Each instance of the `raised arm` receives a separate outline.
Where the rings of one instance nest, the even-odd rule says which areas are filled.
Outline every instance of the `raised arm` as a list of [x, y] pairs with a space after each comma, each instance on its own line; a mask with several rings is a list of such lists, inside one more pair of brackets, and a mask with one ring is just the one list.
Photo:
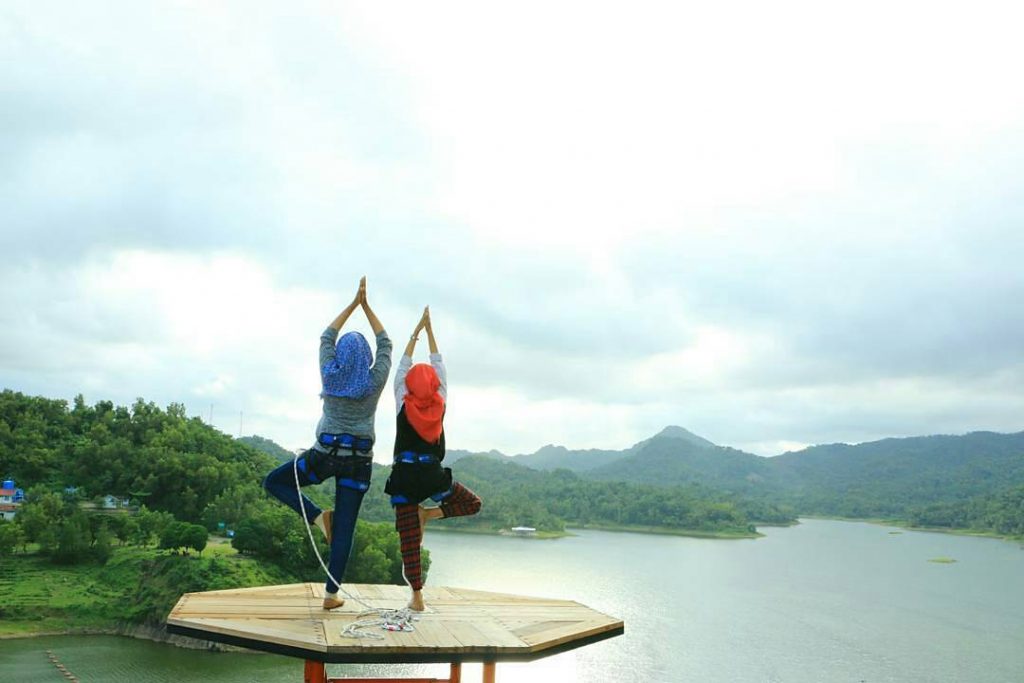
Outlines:
[[366, 290], [366, 280], [365, 275], [360, 281], [359, 303], [363, 310], [374, 334], [376, 339], [376, 352], [373, 365], [370, 370], [373, 386], [381, 390], [385, 386], [391, 366], [392, 343], [382, 324], [369, 305]]
[[360, 282], [360, 286], [352, 302], [344, 309], [336, 317], [328, 326], [336, 331], [340, 331], [344, 324], [365, 297], [365, 276]]
[[447, 379], [446, 368], [439, 352], [433, 332], [431, 320], [429, 312], [429, 306], [424, 312], [425, 320], [425, 328], [427, 332], [430, 351], [430, 363], [437, 374], [440, 383], [439, 392], [443, 398], [447, 401]]
[[426, 323], [428, 312], [428, 307], [427, 307], [414, 329], [405, 349], [404, 356], [412, 357], [418, 337], [419, 332], [422, 330]]
[[366, 294], [366, 279], [364, 275], [360, 282], [360, 298], [359, 302], [374, 334], [379, 335], [384, 329], [382, 324], [373, 311], [368, 302]]
[[429, 349], [431, 354], [437, 354], [439, 353], [435, 338], [432, 330], [432, 326], [429, 311], [429, 306], [425, 309], [424, 316], [425, 321], [424, 326], [427, 332], [428, 337]]

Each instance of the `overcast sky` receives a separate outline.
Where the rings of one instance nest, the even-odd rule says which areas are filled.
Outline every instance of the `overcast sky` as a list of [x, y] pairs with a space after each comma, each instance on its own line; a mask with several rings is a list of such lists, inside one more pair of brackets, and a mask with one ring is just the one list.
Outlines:
[[[0, 7], [0, 386], [48, 397], [178, 402], [232, 435], [258, 433], [291, 448], [310, 446], [319, 414], [318, 337], [367, 274], [370, 300], [400, 350], [427, 303], [449, 370], [448, 445], [453, 448], [531, 452], [544, 444], [621, 449], [675, 423], [718, 443], [770, 455], [816, 443], [936, 433], [1024, 430], [1024, 98], [1020, 3], [858, 2], [513, 3], [167, 2], [54, 3], [13, 0]], [[394, 405], [388, 390], [378, 409], [378, 458], [390, 454]], [[354, 329], [370, 330], [358, 313]]]

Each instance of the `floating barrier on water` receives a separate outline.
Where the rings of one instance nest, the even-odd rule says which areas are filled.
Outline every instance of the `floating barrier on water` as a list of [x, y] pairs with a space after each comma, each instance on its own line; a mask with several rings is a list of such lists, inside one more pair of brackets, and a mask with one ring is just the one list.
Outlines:
[[72, 673], [68, 670], [64, 664], [60, 662], [56, 655], [50, 650], [46, 650], [48, 658], [55, 667], [66, 679], [72, 683], [78, 683], [79, 679]]

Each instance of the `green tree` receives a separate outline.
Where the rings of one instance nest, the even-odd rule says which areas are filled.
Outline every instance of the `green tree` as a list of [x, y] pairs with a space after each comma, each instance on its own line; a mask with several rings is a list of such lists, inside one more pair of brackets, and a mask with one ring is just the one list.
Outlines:
[[92, 543], [92, 536], [87, 516], [81, 510], [77, 510], [61, 522], [57, 535], [57, 545], [53, 552], [53, 561], [62, 564], [78, 564], [88, 557], [89, 550]]
[[0, 519], [0, 556], [13, 554], [18, 547], [23, 545], [25, 541], [23, 531], [20, 525], [9, 521]]
[[106, 564], [113, 553], [112, 543], [113, 539], [113, 535], [106, 526], [101, 526], [93, 540], [93, 544], [90, 550], [91, 557], [101, 564]]
[[185, 536], [182, 540], [185, 541], [186, 547], [196, 550], [201, 555], [207, 544], [208, 540], [208, 531], [204, 526], [197, 524], [189, 524]]
[[55, 537], [64, 509], [64, 502], [59, 494], [36, 487], [30, 490], [16, 518], [17, 522], [21, 525], [27, 539], [45, 546], [49, 538], [44, 538], [44, 532], [50, 530]]
[[176, 551], [184, 548], [189, 545], [188, 541], [190, 534], [190, 529], [191, 525], [185, 522], [175, 521], [165, 526], [160, 534], [159, 548]]

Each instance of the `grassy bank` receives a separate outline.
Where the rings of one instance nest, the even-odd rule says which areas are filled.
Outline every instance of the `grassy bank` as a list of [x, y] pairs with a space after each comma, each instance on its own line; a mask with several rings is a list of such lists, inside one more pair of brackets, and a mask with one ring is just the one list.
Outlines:
[[[750, 539], [764, 536], [758, 532], [740, 528], [714, 531], [635, 525], [619, 525], [602, 523], [582, 525], [567, 524], [567, 529], [593, 530], [679, 536], [713, 539]], [[436, 531], [446, 533], [459, 533], [521, 537], [511, 533], [508, 529], [497, 529], [483, 526], [435, 524], [427, 527], [427, 534]], [[534, 534], [520, 538], [549, 539], [562, 538], [575, 535], [568, 531], [547, 531], [539, 530]], [[778, 526], [791, 526], [787, 524]]]
[[428, 534], [436, 531], [444, 533], [458, 533], [484, 535], [493, 535], [546, 540], [568, 537], [574, 535], [566, 531], [549, 531], [539, 530], [534, 534], [526, 536], [520, 536], [513, 534], [507, 529], [494, 529], [489, 527], [481, 526], [462, 525], [456, 526], [441, 524], [431, 524], [426, 527], [426, 531]]
[[877, 522], [880, 524], [896, 527], [908, 530], [935, 533], [940, 533], [964, 536], [990, 538], [1024, 544], [1024, 536], [1020, 536], [1001, 534], [992, 531], [969, 529], [960, 529], [944, 527], [915, 526], [902, 522]]
[[997, 539], [1024, 544], [1024, 536], [1000, 534], [992, 531], [966, 528], [935, 527], [927, 526], [915, 526], [904, 520], [888, 518], [859, 518], [812, 515], [800, 515], [800, 518], [850, 522], [861, 522], [902, 529], [910, 531], [915, 531]]
[[0, 559], [0, 638], [54, 633], [113, 632], [129, 624], [161, 624], [182, 593], [289, 582], [292, 578], [253, 560], [236, 554], [230, 546], [212, 544], [201, 557], [176, 555], [150, 548], [119, 547], [106, 565], [88, 563], [66, 566], [52, 564], [49, 559], [36, 554], [16, 555]]

